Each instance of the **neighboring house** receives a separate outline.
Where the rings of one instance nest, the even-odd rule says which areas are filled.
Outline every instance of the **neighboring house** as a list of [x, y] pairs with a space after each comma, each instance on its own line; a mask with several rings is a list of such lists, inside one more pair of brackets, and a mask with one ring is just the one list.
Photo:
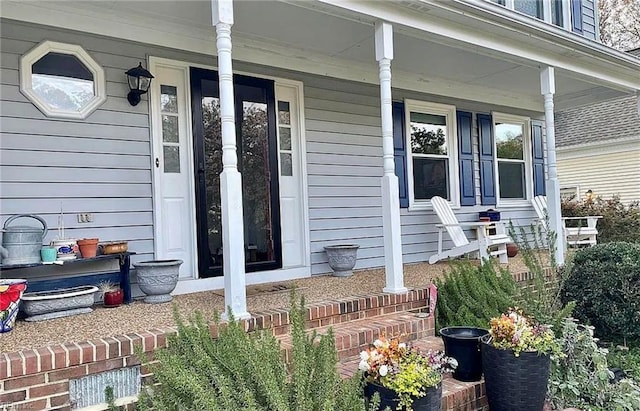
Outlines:
[[[297, 2], [275, 1], [83, 2], [3, 1], [1, 27], [2, 103], [0, 177], [2, 219], [21, 212], [41, 215], [55, 228], [61, 207], [68, 236], [128, 241], [136, 260], [183, 258], [179, 294], [224, 287], [226, 300], [239, 317], [245, 314], [245, 284], [275, 281], [329, 272], [324, 245], [357, 242], [360, 246], [357, 268], [386, 267], [388, 292], [403, 293], [402, 263], [425, 262], [437, 249], [437, 220], [428, 200], [437, 193], [449, 199], [460, 221], [477, 221], [478, 212], [493, 208], [502, 211], [502, 218], [525, 224], [535, 217], [530, 198], [547, 192], [553, 227], [560, 227], [553, 138], [542, 131], [553, 129], [554, 111], [634, 93], [640, 89], [640, 61], [591, 40], [597, 37], [593, 1], [505, 1], [503, 5], [485, 1], [369, 1], [322, 0]], [[129, 89], [124, 72], [141, 62], [154, 76], [149, 93], [135, 107], [126, 100]], [[93, 221], [78, 223], [78, 213], [93, 213]]]
[[[635, 95], [575, 108], [556, 113], [556, 130], [558, 171], [562, 192], [568, 195], [574, 195], [578, 198], [584, 198], [589, 189], [596, 196], [610, 198], [616, 195], [626, 204], [640, 200], [640, 117], [638, 111], [640, 103]], [[640, 60], [640, 49], [627, 51]]]

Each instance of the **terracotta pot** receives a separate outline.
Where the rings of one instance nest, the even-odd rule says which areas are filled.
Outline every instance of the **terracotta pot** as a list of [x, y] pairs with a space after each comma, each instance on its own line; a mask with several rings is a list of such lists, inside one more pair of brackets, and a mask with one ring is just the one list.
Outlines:
[[77, 241], [77, 243], [83, 258], [88, 258], [95, 257], [97, 253], [97, 248], [99, 239], [95, 238], [91, 239], [81, 239]]
[[117, 291], [113, 291], [107, 292], [104, 293], [104, 306], [107, 307], [117, 307], [121, 305], [122, 305], [123, 301], [124, 294], [122, 289], [118, 289]]
[[516, 244], [512, 243], [508, 243], [506, 246], [507, 252], [507, 256], [510, 258], [515, 257], [518, 253], [518, 248]]

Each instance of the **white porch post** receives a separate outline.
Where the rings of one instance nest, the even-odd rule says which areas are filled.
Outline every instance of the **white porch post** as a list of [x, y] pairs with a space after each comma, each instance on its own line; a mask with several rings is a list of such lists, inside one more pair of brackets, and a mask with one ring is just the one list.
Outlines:
[[223, 170], [220, 176], [220, 183], [223, 241], [223, 268], [224, 280], [225, 312], [230, 307], [236, 319], [248, 318], [246, 299], [246, 290], [242, 191], [241, 178], [237, 165], [234, 92], [233, 85], [231, 27], [233, 23], [233, 5], [232, 0], [212, 0], [212, 23], [216, 27], [220, 100], [220, 110], [222, 138], [222, 156]]
[[544, 97], [544, 103], [546, 134], [548, 177], [546, 181], [547, 206], [550, 228], [557, 233], [555, 256], [557, 262], [560, 266], [564, 264], [565, 242], [561, 215], [560, 192], [557, 170], [555, 139], [554, 103], [553, 98], [555, 91], [555, 79], [553, 67], [546, 67], [541, 70], [541, 92]]
[[379, 71], [381, 102], [381, 118], [383, 150], [382, 204], [386, 283], [384, 292], [397, 294], [407, 292], [407, 288], [404, 286], [402, 256], [398, 177], [395, 175], [393, 135], [392, 101], [391, 78], [391, 61], [393, 57], [393, 35], [391, 23], [383, 22], [377, 22], [375, 26], [375, 43], [376, 59], [379, 64]]

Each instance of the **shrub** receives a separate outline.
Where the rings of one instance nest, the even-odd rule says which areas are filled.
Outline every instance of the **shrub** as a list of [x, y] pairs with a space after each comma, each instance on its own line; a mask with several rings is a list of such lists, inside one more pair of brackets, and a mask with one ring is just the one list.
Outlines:
[[515, 303], [515, 296], [518, 292], [517, 286], [510, 272], [506, 269], [501, 268], [496, 271], [496, 265], [488, 262], [480, 266], [476, 266], [468, 262], [451, 262], [451, 271], [435, 281], [438, 288], [437, 313], [437, 328], [452, 326], [474, 326], [486, 329], [491, 318], [497, 316]]
[[619, 243], [600, 244], [590, 248], [580, 250], [575, 253], [573, 265], [570, 269], [565, 288], [562, 294], [563, 301], [576, 301], [576, 316], [580, 321], [594, 325], [597, 337], [615, 340], [630, 338], [635, 339], [640, 338], [640, 244], [619, 242]]
[[293, 297], [290, 315], [292, 326], [292, 338], [291, 361], [287, 366], [278, 340], [269, 332], [246, 333], [241, 323], [231, 318], [227, 325], [221, 325], [216, 318], [219, 332], [218, 339], [211, 339], [209, 327], [200, 312], [196, 313], [189, 323], [184, 323], [174, 309], [178, 333], [170, 337], [167, 348], [156, 351], [155, 358], [158, 362], [148, 364], [156, 384], [144, 391], [138, 404], [138, 409], [169, 410], [268, 410], [272, 411], [307, 410], [364, 410], [361, 374], [343, 382], [337, 370], [337, 358], [332, 331], [318, 337], [315, 333], [307, 336], [304, 329], [304, 318], [303, 301], [298, 305]]
[[561, 347], [562, 355], [552, 356], [552, 364], [549, 385], [549, 396], [554, 409], [563, 409], [567, 407], [575, 407], [583, 410], [594, 411], [637, 411], [640, 407], [640, 388], [636, 382], [631, 379], [624, 379], [614, 384], [609, 382], [613, 376], [608, 368], [607, 357], [607, 350], [598, 346], [597, 340], [593, 338], [593, 328], [579, 325], [572, 319], [566, 319], [559, 331], [557, 339]]
[[610, 366], [621, 369], [629, 376], [637, 381], [640, 381], [640, 347], [632, 347], [627, 350], [617, 349], [612, 347], [607, 358]]
[[566, 217], [578, 216], [597, 215], [604, 216], [597, 222], [598, 236], [598, 243], [604, 243], [622, 241], [640, 243], [640, 202], [634, 202], [628, 205], [624, 205], [616, 195], [612, 198], [606, 200], [599, 197], [593, 200], [580, 200], [570, 199], [562, 201], [562, 215]]

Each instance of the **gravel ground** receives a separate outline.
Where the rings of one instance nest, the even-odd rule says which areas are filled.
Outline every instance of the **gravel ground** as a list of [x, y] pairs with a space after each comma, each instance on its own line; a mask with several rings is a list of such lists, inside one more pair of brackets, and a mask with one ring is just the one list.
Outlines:
[[[29, 348], [37, 348], [59, 343], [83, 341], [165, 327], [173, 325], [172, 304], [147, 304], [137, 301], [132, 304], [114, 308], [97, 307], [92, 313], [40, 322], [32, 322], [18, 321], [12, 333], [0, 334], [0, 352], [11, 352]], [[384, 269], [357, 270], [352, 277], [342, 278], [325, 275], [297, 280], [292, 280], [286, 283], [295, 283], [309, 303], [361, 294], [380, 292], [385, 284]], [[182, 314], [188, 314], [198, 309], [206, 315], [210, 315], [216, 310], [221, 311], [224, 306], [224, 298], [213, 292], [201, 292], [175, 296], [174, 301]], [[405, 284], [408, 288], [425, 287], [434, 279], [448, 269], [448, 263], [440, 263], [433, 265], [422, 263], [404, 266]], [[289, 292], [263, 293], [247, 297], [248, 311], [253, 312], [274, 308], [285, 308], [289, 306]], [[510, 259], [508, 266], [512, 273], [526, 271], [526, 267], [519, 255]]]

